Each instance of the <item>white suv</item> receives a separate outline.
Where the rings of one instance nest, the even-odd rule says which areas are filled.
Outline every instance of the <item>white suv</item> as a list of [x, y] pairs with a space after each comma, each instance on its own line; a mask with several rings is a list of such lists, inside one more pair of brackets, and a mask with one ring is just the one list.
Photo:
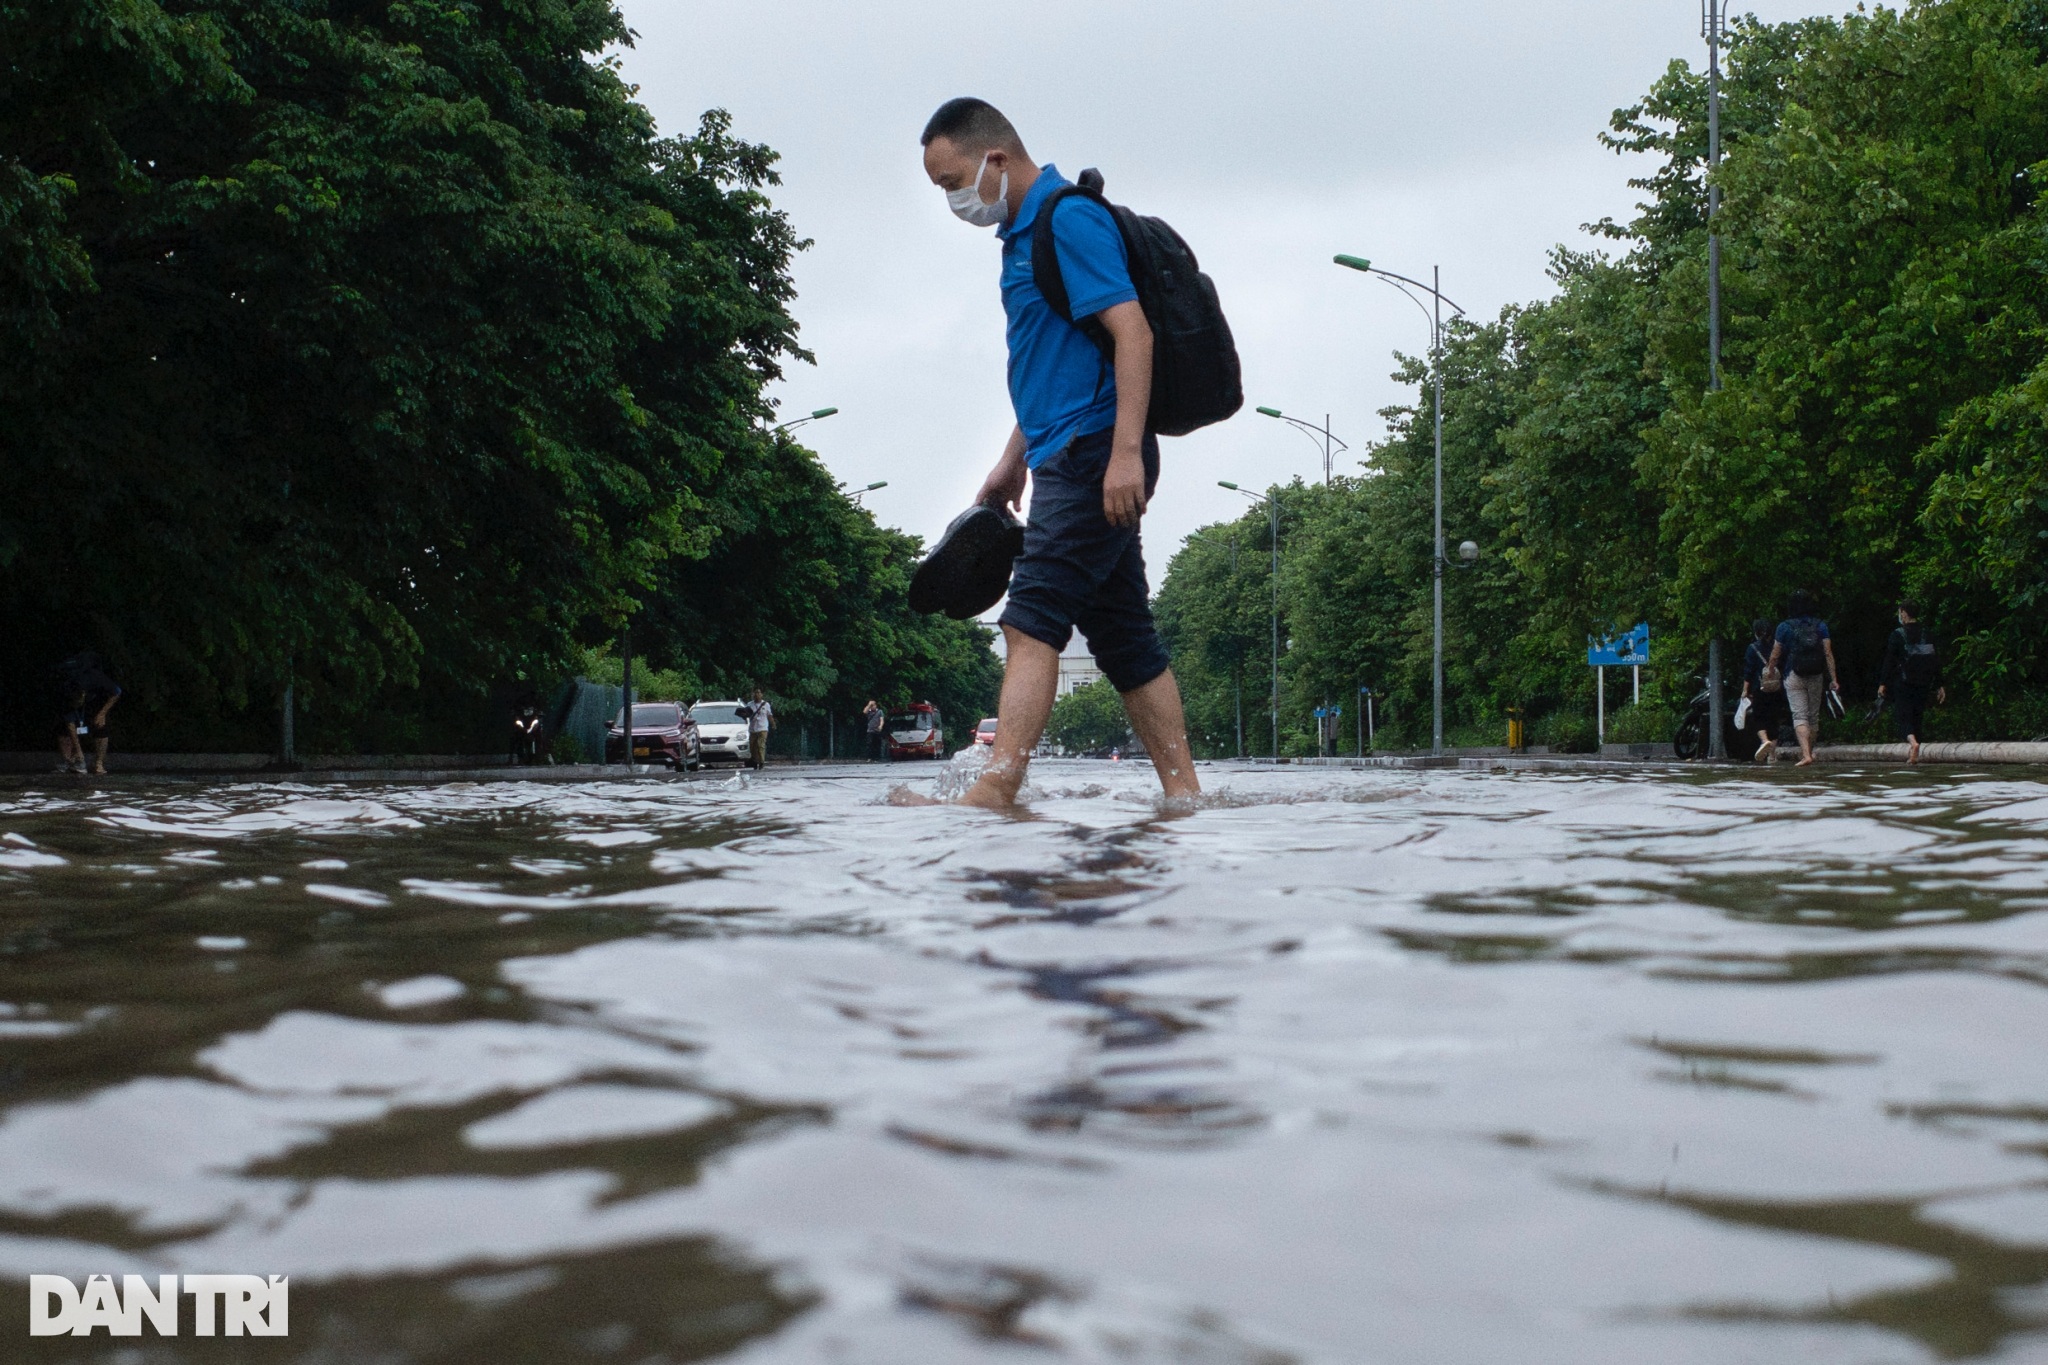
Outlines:
[[745, 703], [738, 700], [700, 701], [690, 708], [690, 717], [697, 722], [702, 760], [706, 765], [715, 762], [746, 763], [748, 756], [748, 721], [737, 713]]

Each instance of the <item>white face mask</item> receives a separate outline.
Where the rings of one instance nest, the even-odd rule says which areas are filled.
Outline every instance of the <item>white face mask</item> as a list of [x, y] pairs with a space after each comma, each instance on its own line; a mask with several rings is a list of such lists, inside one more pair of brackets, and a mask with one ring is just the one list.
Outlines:
[[978, 227], [998, 226], [1007, 218], [1007, 169], [1001, 173], [998, 195], [993, 202], [984, 202], [980, 199], [979, 186], [988, 164], [989, 154], [985, 154], [973, 180], [962, 188], [948, 191], [946, 196], [950, 208], [961, 220]]

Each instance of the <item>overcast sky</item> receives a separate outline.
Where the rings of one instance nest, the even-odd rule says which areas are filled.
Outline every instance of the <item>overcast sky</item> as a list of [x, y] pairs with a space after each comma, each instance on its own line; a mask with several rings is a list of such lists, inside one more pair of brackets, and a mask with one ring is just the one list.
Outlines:
[[[1267, 0], [1263, 3], [1042, 0], [1033, 6], [789, 0], [715, 4], [622, 0], [638, 43], [624, 55], [625, 71], [667, 132], [688, 132], [705, 108], [730, 109], [736, 134], [781, 152], [779, 204], [814, 245], [795, 260], [796, 316], [815, 359], [776, 388], [786, 416], [828, 405], [842, 410], [802, 434], [846, 483], [890, 482], [866, 500], [882, 520], [930, 539], [972, 498], [1010, 431], [996, 239], [953, 218], [921, 170], [917, 137], [929, 113], [949, 96], [979, 94], [1011, 116], [1032, 155], [1072, 176], [1088, 165], [1102, 169], [1111, 198], [1174, 223], [1216, 280], [1243, 359], [1247, 407], [1228, 423], [1164, 444], [1164, 475], [1144, 528], [1154, 588], [1184, 535], [1245, 506], [1219, 479], [1255, 486], [1321, 474], [1320, 445], [1251, 409], [1262, 404], [1331, 424], [1357, 456], [1386, 430], [1378, 410], [1407, 396], [1390, 378], [1394, 352], [1426, 350], [1427, 321], [1390, 287], [1330, 264], [1341, 250], [1419, 279], [1441, 265], [1443, 292], [1479, 318], [1549, 293], [1545, 257], [1555, 244], [1590, 245], [1581, 224], [1632, 215], [1640, 167], [1597, 144], [1613, 108], [1633, 103], [1674, 56], [1704, 64], [1698, 0], [1588, 0], [1543, 6], [1496, 0]], [[1768, 0], [1748, 8], [1770, 21], [1833, 6]]]

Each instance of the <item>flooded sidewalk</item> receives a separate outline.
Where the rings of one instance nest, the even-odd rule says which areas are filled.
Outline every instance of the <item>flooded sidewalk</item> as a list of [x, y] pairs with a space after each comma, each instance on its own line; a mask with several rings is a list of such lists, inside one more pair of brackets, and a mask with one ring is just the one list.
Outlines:
[[[2020, 773], [1347, 770], [1204, 765], [1201, 808], [1163, 813], [1146, 764], [1040, 762], [1023, 816], [889, 804], [891, 787], [956, 791], [961, 773], [909, 765], [671, 783], [260, 783], [0, 791], [0, 1338], [23, 1360], [542, 1363], [722, 1360], [873, 1365], [1032, 1359], [1229, 1365], [2024, 1360], [2048, 1355], [2048, 782]], [[27, 1338], [28, 1275], [217, 1273], [291, 1276], [288, 1339]]]

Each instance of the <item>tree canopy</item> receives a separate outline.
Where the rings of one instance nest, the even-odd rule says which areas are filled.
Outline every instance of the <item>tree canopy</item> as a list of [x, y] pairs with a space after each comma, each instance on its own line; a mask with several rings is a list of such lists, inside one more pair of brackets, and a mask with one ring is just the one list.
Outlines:
[[[1593, 708], [1585, 635], [1652, 622], [1655, 697], [1668, 701], [1690, 690], [1711, 636], [1740, 644], [1753, 617], [1777, 617], [1791, 587], [1811, 587], [1831, 617], [1851, 690], [1871, 691], [1894, 601], [1910, 593], [1947, 647], [1964, 703], [1939, 721], [1956, 733], [2023, 736], [2048, 730], [2042, 608], [2048, 575], [2048, 291], [2037, 186], [2048, 171], [2048, 7], [2037, 0], [1933, 0], [1833, 19], [1734, 25], [1723, 89], [1723, 388], [1709, 393], [1706, 347], [1706, 88], [1703, 74], [1675, 61], [1640, 103], [1616, 113], [1604, 140], [1622, 154], [1648, 160], [1638, 217], [1596, 227], [1620, 252], [1557, 250], [1553, 297], [1449, 330], [1443, 354], [1446, 538], [1483, 547], [1476, 567], [1445, 570], [1447, 722], [1473, 741], [1499, 743], [1504, 708], [1524, 705], [1546, 729], [1579, 729]], [[1428, 738], [1431, 429], [1427, 396], [1387, 413], [1392, 430], [1354, 477], [1282, 489], [1283, 724], [1297, 752], [1312, 745], [1312, 707], [1366, 685], [1388, 700], [1396, 742]], [[1264, 748], [1263, 617], [1271, 584], [1263, 509], [1195, 535], [1172, 563], [1159, 605], [1199, 739], [1218, 753], [1233, 669], [1249, 647], [1247, 690], [1259, 697], [1251, 748]], [[1428, 358], [1402, 360], [1399, 377], [1423, 390], [1431, 372]], [[1219, 567], [1230, 539], [1249, 550], [1234, 577]]]
[[[762, 611], [764, 584], [794, 582], [823, 553], [846, 594], [884, 595], [886, 566], [915, 547], [876, 529], [799, 450], [766, 433], [763, 386], [799, 359], [788, 261], [804, 245], [770, 201], [775, 154], [737, 138], [716, 110], [688, 137], [661, 137], [606, 53], [631, 37], [609, 0], [217, 0], [87, 0], [56, 6], [0, 0], [0, 39], [10, 65], [0, 104], [0, 596], [14, 629], [3, 682], [31, 694], [46, 664], [83, 645], [99, 650], [162, 738], [215, 741], [270, 714], [288, 677], [312, 720], [342, 739], [391, 709], [472, 702], [506, 679], [550, 677], [642, 607], [664, 619], [707, 608], [663, 595], [704, 589]], [[948, 667], [973, 659], [973, 629], [898, 621], [901, 640], [854, 667]], [[811, 633], [804, 650], [749, 656], [747, 674], [816, 697], [849, 668]], [[676, 633], [672, 663], [716, 672], [730, 641]], [[805, 520], [831, 522], [841, 533], [799, 548], [777, 537]], [[769, 502], [760, 489], [801, 466], [813, 471]], [[709, 557], [725, 566], [710, 584], [676, 568]]]

